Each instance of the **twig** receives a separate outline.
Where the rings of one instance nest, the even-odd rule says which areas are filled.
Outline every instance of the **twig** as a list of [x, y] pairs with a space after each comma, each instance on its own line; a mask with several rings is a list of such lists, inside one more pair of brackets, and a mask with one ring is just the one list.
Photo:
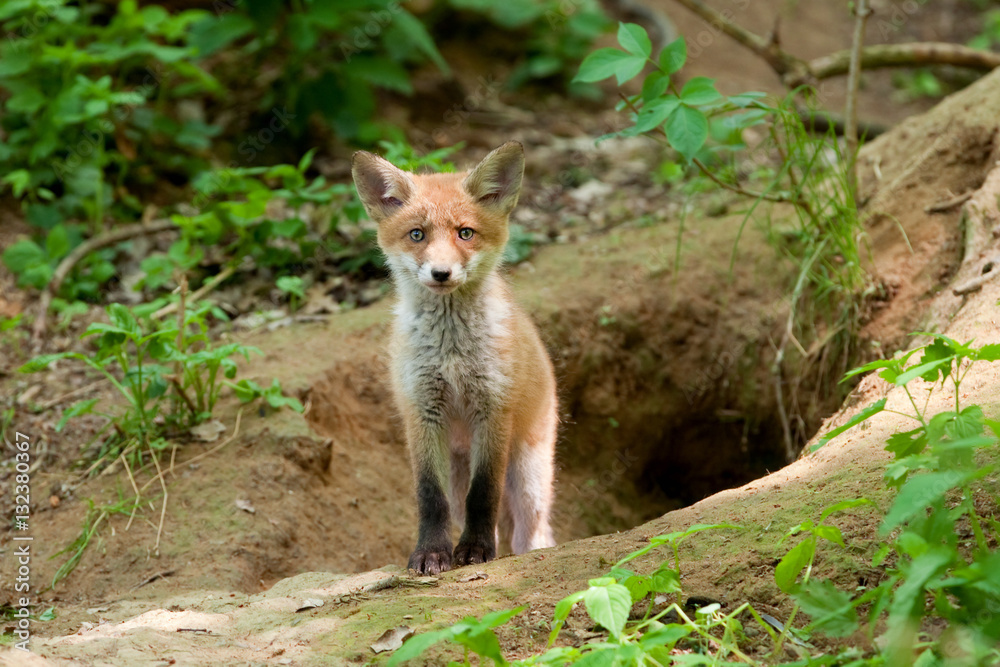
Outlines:
[[124, 531], [128, 531], [133, 520], [140, 501], [140, 493], [132, 473], [124, 457], [123, 452], [120, 456], [129, 478], [135, 493], [135, 500], [129, 519]]
[[162, 501], [161, 512], [154, 550], [158, 555], [159, 551], [159, 546], [165, 515], [169, 495], [167, 489], [157, 457], [153, 452], [152, 459], [157, 471], [157, 478], [159, 479], [164, 495]]
[[858, 141], [857, 100], [860, 81], [861, 65], [861, 57], [863, 46], [866, 23], [868, 18], [872, 12], [868, 4], [868, 0], [857, 0], [855, 7], [855, 22], [852, 46], [850, 55], [845, 112], [846, 127], [845, 132], [846, 149], [848, 162], [848, 184], [851, 197], [856, 201], [858, 186], [856, 160], [858, 149]]
[[718, 29], [762, 58], [782, 77], [793, 72], [805, 72], [807, 67], [805, 62], [781, 50], [775, 39], [769, 40], [749, 31], [730, 21], [721, 13], [707, 6], [700, 0], [675, 0], [680, 4], [696, 14]]
[[39, 309], [32, 332], [32, 341], [36, 344], [40, 341], [46, 330], [46, 319], [51, 300], [75, 265], [91, 252], [133, 238], [177, 229], [176, 224], [167, 218], [144, 223], [122, 226], [90, 238], [75, 248], [61, 261], [43, 292], [39, 304]]
[[[190, 294], [188, 298], [189, 302], [195, 302], [214, 289], [225, 280], [234, 274], [237, 268], [233, 266], [229, 266], [205, 283], [197, 290]], [[178, 302], [166, 305], [153, 313], [152, 317], [156, 319], [162, 318], [175, 312], [178, 308]]]
[[767, 201], [778, 203], [788, 203], [808, 209], [808, 203], [800, 198], [795, 198], [784, 195], [775, 195], [764, 192], [759, 192], [747, 190], [739, 186], [725, 182], [716, 176], [698, 159], [694, 158], [692, 161], [702, 172], [707, 177], [721, 187], [744, 196], [755, 199], [761, 199]]
[[102, 379], [64, 393], [54, 398], [36, 405], [37, 412], [43, 412], [52, 408], [80, 394], [84, 394], [106, 382], [106, 379]]
[[1000, 257], [996, 257], [986, 263], [986, 266], [990, 267], [988, 271], [972, 279], [953, 289], [954, 296], [962, 296], [979, 290], [988, 282], [1000, 276]]
[[175, 570], [168, 570], [155, 573], [135, 586], [131, 590], [133, 591], [137, 589], [161, 579], [171, 576], [175, 573]]
[[936, 213], [945, 212], [963, 204], [973, 196], [974, 192], [971, 190], [964, 193], [946, 200], [943, 200], [924, 208], [925, 213]]
[[175, 390], [175, 392], [185, 403], [189, 409], [192, 415], [198, 415], [198, 410], [190, 398], [186, 393], [183, 388], [178, 377], [175, 375], [170, 375], [168, 378]]

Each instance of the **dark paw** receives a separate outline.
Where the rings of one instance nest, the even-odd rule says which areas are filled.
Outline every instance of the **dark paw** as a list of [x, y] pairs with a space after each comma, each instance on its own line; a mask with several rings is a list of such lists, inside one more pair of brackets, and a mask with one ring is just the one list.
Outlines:
[[454, 551], [453, 560], [456, 567], [472, 564], [484, 563], [496, 558], [496, 544], [491, 540], [487, 543], [468, 542], [470, 543], [460, 542]]
[[431, 548], [425, 549], [417, 548], [411, 555], [408, 562], [408, 568], [416, 571], [424, 575], [435, 575], [447, 571], [451, 569], [452, 559], [450, 545], [439, 548]]

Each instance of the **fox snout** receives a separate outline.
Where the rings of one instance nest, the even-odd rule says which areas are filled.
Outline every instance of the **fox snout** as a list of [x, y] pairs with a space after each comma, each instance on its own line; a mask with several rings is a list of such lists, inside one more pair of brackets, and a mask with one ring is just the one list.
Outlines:
[[466, 282], [468, 275], [465, 268], [461, 262], [424, 261], [418, 268], [418, 277], [421, 283], [432, 291], [439, 294], [448, 293], [456, 289]]

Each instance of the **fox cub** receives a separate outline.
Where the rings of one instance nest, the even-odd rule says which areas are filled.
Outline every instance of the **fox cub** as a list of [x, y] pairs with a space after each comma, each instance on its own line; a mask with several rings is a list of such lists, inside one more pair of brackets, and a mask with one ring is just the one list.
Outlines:
[[[524, 166], [522, 145], [509, 141], [489, 154], [471, 173], [418, 175], [402, 171], [376, 155], [362, 151], [354, 154], [352, 174], [359, 195], [371, 219], [378, 223], [377, 241], [385, 254], [398, 292], [391, 352], [392, 383], [396, 402], [403, 416], [416, 485], [419, 517], [418, 541], [407, 566], [424, 574], [436, 574], [456, 566], [486, 562], [496, 557], [498, 534], [517, 553], [555, 545], [548, 518], [552, 499], [554, 449], [557, 425], [557, 401], [552, 364], [532, 322], [513, 300], [508, 286], [498, 272], [508, 235], [508, 218], [519, 197]], [[452, 550], [450, 520], [465, 524], [457, 546]]]

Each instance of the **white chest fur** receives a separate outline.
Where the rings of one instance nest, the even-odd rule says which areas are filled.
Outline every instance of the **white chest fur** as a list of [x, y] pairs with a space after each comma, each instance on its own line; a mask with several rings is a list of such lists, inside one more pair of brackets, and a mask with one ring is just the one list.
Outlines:
[[502, 293], [502, 286], [497, 278], [487, 282], [474, 292], [458, 292], [446, 295], [435, 294], [420, 286], [403, 287], [396, 309], [397, 340], [401, 343], [401, 349], [394, 350], [395, 367], [402, 389], [414, 403], [443, 401], [451, 413], [457, 409], [464, 412], [470, 404], [494, 403], [504, 395], [509, 382], [503, 352], [510, 314], [510, 306]]

